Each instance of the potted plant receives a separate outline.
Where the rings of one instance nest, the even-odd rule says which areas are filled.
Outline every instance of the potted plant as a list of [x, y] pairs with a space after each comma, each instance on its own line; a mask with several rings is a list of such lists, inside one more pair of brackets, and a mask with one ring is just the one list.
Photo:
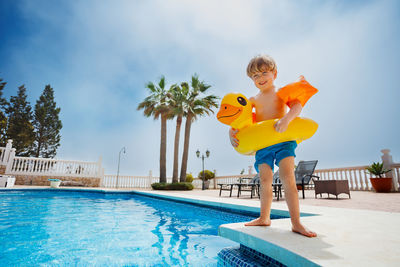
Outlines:
[[60, 184], [61, 184], [61, 180], [59, 179], [48, 179], [49, 182], [50, 180], [50, 187], [53, 188], [59, 188]]
[[[210, 182], [209, 180], [215, 177], [215, 175], [212, 171], [208, 170], [205, 170], [204, 173], [204, 185], [205, 189], [208, 189], [209, 187]], [[198, 178], [202, 180], [203, 180], [203, 171], [201, 171], [200, 173], [199, 171]]]
[[366, 169], [369, 173], [379, 177], [370, 177], [370, 180], [372, 185], [376, 192], [390, 192], [392, 187], [392, 178], [390, 177], [383, 177], [382, 175], [386, 173], [391, 171], [391, 169], [388, 170], [383, 168], [383, 163], [375, 162], [373, 164], [366, 168]]

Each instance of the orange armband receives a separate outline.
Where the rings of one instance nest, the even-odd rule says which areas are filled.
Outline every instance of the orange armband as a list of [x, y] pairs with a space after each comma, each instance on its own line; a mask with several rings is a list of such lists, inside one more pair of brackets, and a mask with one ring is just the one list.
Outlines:
[[278, 97], [280, 97], [286, 105], [291, 102], [295, 100], [299, 101], [303, 107], [312, 96], [318, 92], [318, 90], [305, 80], [304, 76], [300, 76], [299, 80], [293, 83], [287, 85], [281, 88], [277, 93]]

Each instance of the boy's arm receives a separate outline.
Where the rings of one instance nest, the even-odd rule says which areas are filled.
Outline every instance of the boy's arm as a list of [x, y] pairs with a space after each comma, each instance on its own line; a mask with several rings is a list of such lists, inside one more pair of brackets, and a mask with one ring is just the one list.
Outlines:
[[295, 100], [287, 104], [289, 105], [290, 111], [283, 117], [274, 125], [276, 131], [281, 133], [287, 130], [287, 128], [290, 122], [300, 114], [302, 110], [302, 106], [300, 102], [301, 101]]
[[239, 141], [236, 136], [236, 134], [240, 131], [236, 129], [230, 128], [229, 133], [230, 141], [233, 147], [237, 147], [239, 145]]

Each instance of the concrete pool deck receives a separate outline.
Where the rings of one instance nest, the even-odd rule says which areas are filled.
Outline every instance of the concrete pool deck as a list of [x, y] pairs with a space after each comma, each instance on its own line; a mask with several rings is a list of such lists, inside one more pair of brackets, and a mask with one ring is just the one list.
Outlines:
[[[341, 195], [338, 201], [334, 198], [328, 199], [315, 199], [313, 191], [309, 190], [304, 200], [300, 198], [301, 212], [316, 214], [316, 216], [301, 217], [303, 223], [319, 235], [315, 238], [308, 238], [292, 232], [290, 219], [273, 220], [271, 227], [245, 227], [243, 223], [238, 223], [222, 225], [219, 230], [220, 235], [263, 253], [289, 266], [311, 266], [315, 265], [328, 266], [398, 266], [400, 262], [400, 211], [400, 193], [392, 193], [383, 195], [372, 192], [352, 192], [352, 199], [348, 199], [347, 195]], [[259, 201], [255, 199], [228, 197], [218, 197], [219, 192], [211, 190], [207, 193], [196, 190], [189, 192], [151, 192], [156, 194], [233, 204], [252, 207], [259, 207]], [[287, 211], [286, 202], [273, 200], [272, 209]], [[347, 205], [347, 208], [339, 208], [324, 206], [320, 203], [334, 204]], [[376, 202], [374, 206], [368, 201], [364, 199], [369, 196]], [[388, 209], [397, 211], [383, 211], [379, 209]], [[387, 202], [388, 199], [397, 203]]]
[[[347, 195], [340, 195], [339, 201], [334, 198], [327, 199], [325, 194], [322, 199], [315, 199], [313, 191], [306, 191], [306, 199], [300, 199], [301, 212], [316, 214], [316, 216], [301, 217], [303, 223], [319, 235], [315, 238], [307, 238], [290, 231], [291, 227], [290, 219], [283, 219], [273, 220], [271, 227], [246, 227], [241, 223], [227, 224], [220, 226], [220, 235], [254, 249], [290, 266], [311, 266], [315, 265], [328, 266], [341, 266], [345, 265], [358, 266], [398, 266], [400, 262], [400, 193], [380, 194], [369, 192], [351, 192], [353, 199], [348, 199]], [[241, 198], [231, 197], [218, 197], [219, 190], [167, 191], [155, 191], [139, 189], [124, 189], [90, 188], [103, 190], [107, 192], [124, 191], [135, 191], [144, 194], [152, 194], [168, 198], [179, 199], [183, 198], [195, 203], [213, 203], [217, 206], [233, 207], [238, 205], [252, 211], [259, 209], [259, 199], [251, 199], [246, 196]], [[286, 202], [282, 200], [278, 201], [274, 200], [272, 204], [272, 209], [287, 212]], [[16, 186], [12, 189], [29, 188], [47, 188], [49, 187]]]

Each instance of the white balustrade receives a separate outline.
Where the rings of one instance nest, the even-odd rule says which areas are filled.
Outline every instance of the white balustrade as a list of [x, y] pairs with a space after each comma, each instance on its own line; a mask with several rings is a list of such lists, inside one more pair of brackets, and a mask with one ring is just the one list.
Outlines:
[[7, 170], [7, 174], [22, 175], [30, 175], [53, 176], [80, 177], [101, 177], [101, 169], [98, 162], [90, 162], [74, 161], [54, 159], [40, 158], [19, 157], [15, 156], [10, 164], [10, 168]]
[[[151, 188], [151, 183], [159, 183], [159, 177], [147, 176], [124, 176], [122, 175], [118, 176], [118, 187], [117, 184], [117, 175], [104, 175], [101, 186], [108, 188]], [[228, 176], [224, 176], [213, 178], [216, 179], [215, 186], [219, 183], [238, 183], [240, 178], [250, 177], [247, 175], [232, 175]], [[198, 178], [194, 178], [192, 183], [195, 189], [202, 189], [202, 180]], [[171, 183], [172, 182], [172, 178], [168, 177], [166, 182]], [[210, 188], [211, 189], [214, 187], [211, 179]]]
[[[152, 183], [158, 183], [159, 181], [159, 177], [153, 177], [150, 172], [149, 176], [129, 176], [119, 175], [117, 178], [117, 175], [104, 175], [102, 181], [101, 185], [102, 187], [111, 188], [150, 188]], [[170, 177], [166, 179], [168, 183], [172, 183], [172, 178]]]
[[[15, 148], [12, 148], [12, 140], [8, 140], [6, 147], [0, 147], [0, 165], [6, 166], [5, 174], [24, 175], [59, 176], [80, 177], [95, 177], [102, 178], [101, 186], [106, 187], [131, 188], [150, 188], [152, 183], [159, 183], [159, 177], [153, 177], [151, 170], [148, 176], [122, 176], [112, 175], [104, 175], [104, 170], [102, 167], [102, 160], [101, 156], [97, 162], [87, 162], [66, 160], [39, 158], [19, 157], [15, 156]], [[365, 171], [367, 166], [347, 167], [315, 170], [314, 174], [320, 177], [321, 180], [349, 180], [349, 190], [355, 190], [364, 191], [373, 190], [369, 178], [374, 176]], [[382, 158], [385, 167], [393, 170], [386, 175], [393, 178], [394, 191], [398, 191], [400, 187], [400, 163], [394, 163], [388, 149], [380, 151], [383, 153]], [[213, 179], [210, 184], [210, 188], [218, 188], [217, 184], [227, 184], [239, 182], [240, 178], [245, 178], [251, 176], [251, 169], [249, 169], [249, 174], [237, 175], [220, 176]], [[202, 179], [195, 178], [192, 183], [196, 189], [202, 189]], [[168, 176], [167, 182], [172, 183], [172, 178]]]
[[[101, 186], [103, 187], [110, 188], [117, 188], [115, 187], [122, 188], [148, 188], [149, 186], [148, 179], [149, 181], [149, 176], [125, 176], [119, 175], [117, 178], [117, 175], [104, 175]], [[117, 183], [118, 181], [118, 185], [117, 187]]]
[[391, 177], [395, 180], [393, 182], [397, 184], [397, 190], [396, 189], [396, 187], [394, 187], [396, 191], [398, 191], [400, 191], [400, 163], [394, 163], [396, 164], [392, 164], [391, 167], [392, 172], [391, 172], [393, 177]]

